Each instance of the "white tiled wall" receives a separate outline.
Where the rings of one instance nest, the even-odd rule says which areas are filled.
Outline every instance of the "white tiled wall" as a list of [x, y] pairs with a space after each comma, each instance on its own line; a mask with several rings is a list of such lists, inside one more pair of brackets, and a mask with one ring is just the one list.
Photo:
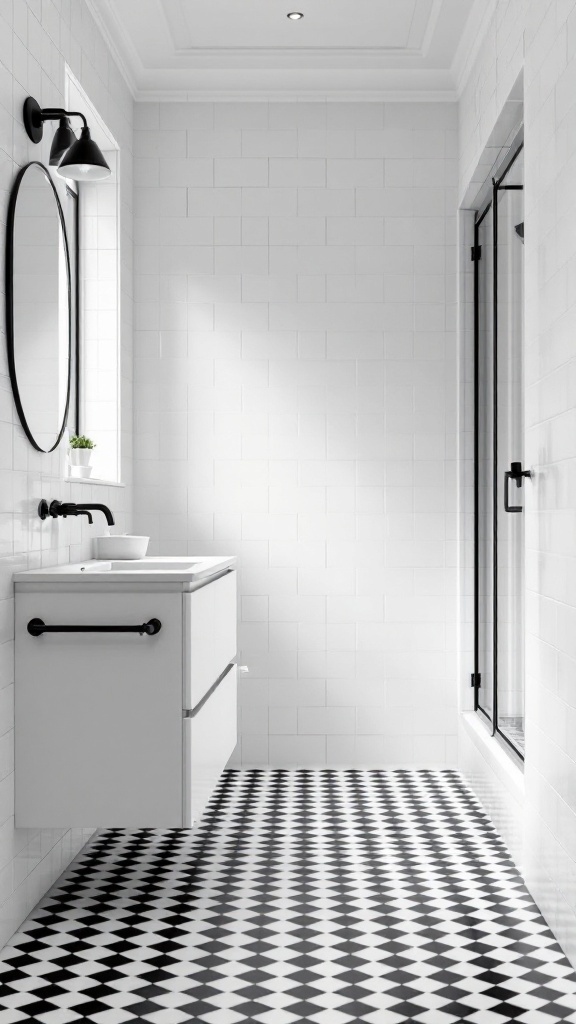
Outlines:
[[446, 764], [455, 760], [456, 702], [455, 306], [456, 106], [451, 104], [259, 103], [135, 104], [135, 394], [136, 530], [152, 534], [155, 553], [234, 552], [240, 556], [241, 662], [250, 669], [241, 682], [241, 741], [236, 758], [246, 764]]
[[[518, 80], [523, 68], [524, 52], [524, 31], [529, 0], [495, 0], [493, 14], [475, 60], [468, 70], [468, 77], [460, 99], [459, 108], [459, 196], [464, 196], [471, 182], [475, 182], [477, 187], [485, 181], [500, 149], [503, 131], [495, 132], [496, 127], [501, 121], [503, 111], [515, 97], [520, 103], [522, 95]], [[534, 0], [534, 7], [544, 10], [550, 0]], [[511, 124], [515, 119], [515, 112], [510, 110]]]
[[491, 145], [491, 133], [502, 105], [521, 68], [524, 45], [525, 122], [526, 324], [526, 461], [535, 474], [526, 492], [527, 648], [526, 760], [524, 812], [527, 823], [521, 862], [532, 892], [570, 957], [576, 962], [576, 651], [574, 642], [576, 615], [576, 554], [574, 543], [576, 520], [576, 423], [574, 382], [576, 378], [576, 173], [576, 3], [572, 0], [498, 0], [493, 21], [472, 72], [461, 105], [461, 168], [462, 194], [485, 145]]
[[531, 888], [576, 963], [576, 649], [574, 643], [576, 615], [576, 550], [574, 544], [576, 520], [576, 393], [573, 386], [576, 379], [576, 283], [573, 272], [576, 259], [576, 179], [573, 172], [576, 143], [576, 4], [555, 1], [545, 4], [530, 3], [526, 29], [526, 130], [528, 138], [526, 168], [526, 223], [531, 233], [526, 248], [527, 302], [526, 394], [527, 458], [536, 475], [527, 527], [527, 701], [528, 717], [527, 738], [531, 751], [526, 780], [529, 797], [526, 869]]
[[[14, 829], [13, 718], [13, 691], [14, 669], [12, 572], [16, 569], [62, 562], [90, 555], [90, 529], [80, 520], [42, 524], [35, 514], [39, 499], [102, 500], [117, 512], [120, 527], [129, 525], [131, 489], [75, 485], [64, 482], [64, 452], [42, 456], [31, 449], [17, 420], [9, 384], [2, 310], [0, 346], [0, 945], [5, 941], [85, 841], [82, 831]], [[0, 5], [0, 179], [3, 236], [9, 192], [18, 168], [32, 159], [47, 161], [52, 133], [48, 127], [44, 142], [36, 147], [28, 140], [21, 121], [23, 99], [31, 92], [43, 106], [64, 106], [65, 60], [122, 145], [123, 261], [122, 274], [123, 364], [124, 479], [131, 483], [131, 332], [132, 310], [131, 229], [131, 200], [132, 100], [82, 0], [4, 0]]]

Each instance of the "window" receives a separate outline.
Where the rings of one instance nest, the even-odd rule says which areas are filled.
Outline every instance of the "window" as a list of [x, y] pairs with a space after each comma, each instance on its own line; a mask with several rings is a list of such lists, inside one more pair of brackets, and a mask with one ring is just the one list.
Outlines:
[[78, 359], [75, 376], [75, 393], [69, 420], [69, 428], [92, 438], [96, 445], [92, 459], [93, 471], [89, 481], [121, 482], [120, 367], [120, 197], [119, 193], [120, 163], [117, 143], [71, 72], [67, 68], [67, 109], [83, 110], [91, 127], [93, 137], [102, 151], [112, 171], [111, 176], [101, 181], [75, 183], [78, 191], [67, 199], [74, 212], [76, 228], [79, 289], [77, 295]]
[[79, 191], [81, 309], [81, 345], [80, 418], [81, 433], [86, 434], [96, 442], [93, 458], [93, 475], [101, 480], [120, 481], [120, 442], [119, 289], [118, 194], [117, 153], [106, 151], [104, 155], [112, 170], [112, 176], [102, 181], [81, 183]]

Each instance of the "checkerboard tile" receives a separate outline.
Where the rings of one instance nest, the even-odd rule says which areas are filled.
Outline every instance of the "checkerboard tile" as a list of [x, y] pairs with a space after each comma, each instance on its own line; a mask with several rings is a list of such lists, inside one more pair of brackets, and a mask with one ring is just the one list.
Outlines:
[[576, 1021], [576, 977], [525, 888], [502, 842], [457, 772], [401, 771], [227, 771], [204, 819], [195, 830], [110, 830], [98, 835], [5, 949], [0, 964], [0, 1024], [31, 1020], [51, 1024], [85, 1021], [115, 1024], [141, 1019], [155, 1024], [260, 1022], [264, 1024], [350, 1024], [455, 1024], [550, 1024]]

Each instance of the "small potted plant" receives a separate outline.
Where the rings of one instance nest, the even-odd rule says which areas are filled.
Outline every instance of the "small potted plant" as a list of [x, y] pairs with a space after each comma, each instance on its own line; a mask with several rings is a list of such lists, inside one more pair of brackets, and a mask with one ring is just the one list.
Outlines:
[[74, 467], [78, 467], [78, 475], [85, 476], [89, 476], [91, 471], [90, 462], [93, 449], [96, 445], [91, 439], [83, 435], [74, 435], [69, 438], [69, 457], [70, 465]]

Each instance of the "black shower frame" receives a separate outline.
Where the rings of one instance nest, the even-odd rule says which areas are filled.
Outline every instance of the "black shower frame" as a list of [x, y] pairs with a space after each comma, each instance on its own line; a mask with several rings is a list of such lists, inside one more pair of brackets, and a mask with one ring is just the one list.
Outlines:
[[[491, 179], [490, 197], [476, 213], [474, 224], [474, 243], [472, 251], [474, 270], [473, 298], [474, 302], [474, 533], [473, 541], [474, 557], [474, 671], [472, 679], [474, 690], [474, 710], [481, 713], [489, 724], [492, 736], [497, 734], [522, 762], [525, 755], [498, 725], [498, 502], [499, 498], [498, 481], [498, 270], [498, 192], [508, 190], [523, 190], [523, 185], [503, 185], [504, 180], [524, 147], [523, 137], [517, 138], [511, 146], [504, 163], [498, 169], [498, 176]], [[481, 254], [479, 230], [482, 223], [488, 215], [492, 215], [492, 275], [493, 279], [492, 304], [492, 341], [493, 411], [492, 462], [493, 466], [492, 549], [493, 562], [492, 699], [492, 716], [479, 702], [480, 676], [479, 649], [479, 410], [479, 356], [480, 334], [479, 289]]]

